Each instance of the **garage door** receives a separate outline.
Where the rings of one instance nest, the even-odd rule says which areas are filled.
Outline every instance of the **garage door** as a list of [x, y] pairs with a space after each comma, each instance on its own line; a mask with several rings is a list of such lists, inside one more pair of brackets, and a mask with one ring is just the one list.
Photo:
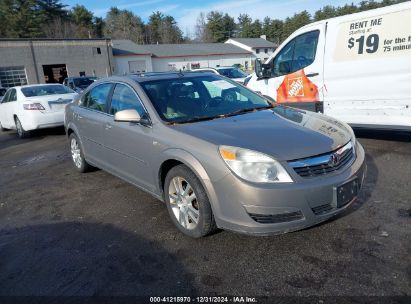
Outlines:
[[0, 86], [8, 88], [11, 87], [23, 85], [27, 84], [27, 79], [25, 70], [24, 66], [13, 66], [9, 67], [0, 67]]
[[138, 60], [134, 61], [129, 61], [129, 72], [132, 73], [137, 73], [146, 72], [146, 61], [144, 60]]

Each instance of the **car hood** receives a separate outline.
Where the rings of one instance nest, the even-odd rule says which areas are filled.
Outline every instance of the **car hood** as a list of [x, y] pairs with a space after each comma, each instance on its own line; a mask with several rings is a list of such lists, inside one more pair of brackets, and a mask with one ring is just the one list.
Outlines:
[[295, 109], [287, 107], [278, 106], [273, 109], [253, 112], [230, 117], [192, 123], [174, 125], [175, 130], [201, 139], [217, 145], [226, 145], [250, 149], [270, 155], [279, 160], [293, 160], [317, 155], [329, 152], [349, 142], [352, 136], [349, 126], [324, 115]]

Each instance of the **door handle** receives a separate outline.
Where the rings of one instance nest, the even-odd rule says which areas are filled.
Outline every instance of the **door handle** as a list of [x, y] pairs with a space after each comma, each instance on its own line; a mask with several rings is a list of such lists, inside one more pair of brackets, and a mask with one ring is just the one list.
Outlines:
[[319, 75], [319, 73], [310, 73], [305, 76], [307, 77], [314, 77]]
[[105, 129], [108, 130], [112, 128], [112, 125], [108, 123], [105, 125]]

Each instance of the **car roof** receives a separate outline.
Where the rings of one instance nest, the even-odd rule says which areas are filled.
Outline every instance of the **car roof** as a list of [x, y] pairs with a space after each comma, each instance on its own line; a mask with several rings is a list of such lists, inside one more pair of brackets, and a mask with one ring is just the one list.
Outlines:
[[12, 88], [19, 89], [23, 88], [36, 87], [48, 85], [57, 85], [55, 86], [60, 85], [60, 86], [63, 84], [57, 83], [44, 83], [42, 84], [31, 84], [19, 86], [11, 87]]
[[133, 80], [138, 83], [148, 81], [154, 80], [171, 79], [175, 79], [188, 78], [200, 76], [204, 76], [206, 74], [214, 75], [215, 76], [216, 74], [212, 72], [202, 71], [186, 71], [182, 72], [153, 72], [137, 74], [125, 76], [122, 76]]

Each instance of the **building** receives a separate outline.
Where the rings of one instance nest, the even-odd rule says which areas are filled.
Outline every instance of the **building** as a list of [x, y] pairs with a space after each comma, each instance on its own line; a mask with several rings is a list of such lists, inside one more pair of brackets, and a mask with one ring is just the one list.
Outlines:
[[277, 45], [267, 40], [265, 34], [259, 38], [232, 38], [228, 39], [225, 43], [232, 44], [250, 52], [252, 52], [255, 58], [260, 58], [263, 62], [270, 57], [277, 47]]
[[123, 75], [131, 73], [146, 72], [158, 72], [182, 70], [191, 70], [202, 67], [214, 67], [240, 65], [247, 69], [251, 67], [254, 56], [252, 52], [231, 44], [218, 43], [179, 44], [138, 45], [128, 40], [113, 40], [113, 51], [115, 67], [114, 74]]
[[92, 75], [102, 77], [108, 76], [112, 74], [113, 66], [113, 59], [111, 43], [111, 39], [0, 39], [0, 86], [6, 87], [10, 87], [18, 85], [38, 83], [49, 83], [62, 82], [65, 77], [70, 76]]

